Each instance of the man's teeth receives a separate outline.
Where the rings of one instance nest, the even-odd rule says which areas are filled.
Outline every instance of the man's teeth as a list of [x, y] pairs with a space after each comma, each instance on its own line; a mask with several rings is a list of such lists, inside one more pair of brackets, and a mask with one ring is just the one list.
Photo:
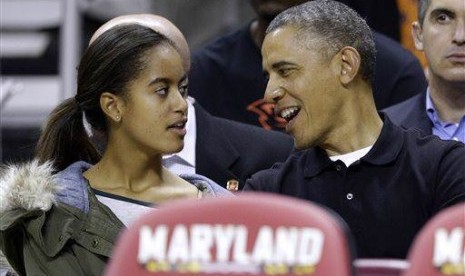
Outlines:
[[296, 116], [300, 109], [297, 107], [289, 107], [291, 108], [287, 108], [282, 111], [281, 110], [280, 116], [286, 120], [286, 121], [290, 121], [292, 118]]

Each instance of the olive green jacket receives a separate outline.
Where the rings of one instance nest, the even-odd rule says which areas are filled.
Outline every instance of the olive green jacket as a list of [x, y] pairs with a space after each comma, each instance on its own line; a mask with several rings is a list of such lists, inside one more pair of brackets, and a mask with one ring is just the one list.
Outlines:
[[[6, 210], [0, 210], [0, 249], [4, 254], [12, 267], [19, 275], [63, 275], [67, 276], [82, 275], [102, 275], [106, 264], [119, 233], [124, 226], [120, 220], [104, 205], [99, 202], [91, 190], [87, 187], [88, 203], [89, 207], [87, 213], [73, 206], [59, 202], [52, 195], [60, 192], [59, 188], [50, 183], [58, 179], [43, 179], [43, 175], [31, 173], [30, 175], [19, 174], [20, 179], [16, 185], [20, 186], [22, 198], [17, 195], [5, 200], [10, 201], [17, 201]], [[35, 171], [45, 169], [35, 163], [24, 170]], [[29, 200], [38, 203], [30, 202], [24, 202]]]
[[[94, 193], [82, 175], [91, 165], [82, 161], [74, 163], [65, 170], [53, 175], [53, 167], [49, 164], [39, 165], [36, 160], [21, 166], [11, 166], [2, 170], [0, 174], [0, 248], [13, 269], [20, 275], [72, 276], [77, 275], [102, 275], [106, 264], [120, 232], [124, 228], [123, 224], [109, 208], [99, 202]], [[197, 187], [206, 197], [231, 196], [232, 194], [207, 178], [197, 175], [183, 175], [184, 179]]]

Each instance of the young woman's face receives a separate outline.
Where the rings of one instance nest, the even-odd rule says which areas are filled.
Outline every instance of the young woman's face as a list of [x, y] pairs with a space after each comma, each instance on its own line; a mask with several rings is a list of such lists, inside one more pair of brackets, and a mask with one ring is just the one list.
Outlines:
[[186, 131], [187, 113], [187, 73], [183, 68], [182, 59], [176, 50], [169, 44], [162, 44], [147, 51], [144, 58], [146, 62], [146, 68], [140, 73], [138, 77], [127, 86], [126, 96], [123, 101], [119, 134], [127, 141], [128, 148], [133, 147], [144, 153], [159, 153], [164, 154], [178, 152], [183, 148]]

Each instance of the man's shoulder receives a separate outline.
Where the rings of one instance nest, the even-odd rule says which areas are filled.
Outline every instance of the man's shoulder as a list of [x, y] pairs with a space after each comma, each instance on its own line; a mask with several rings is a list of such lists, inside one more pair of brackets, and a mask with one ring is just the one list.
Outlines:
[[432, 165], [433, 159], [440, 163], [445, 158], [452, 156], [460, 156], [458, 160], [463, 160], [465, 163], [465, 144], [454, 140], [443, 140], [436, 136], [437, 135], [427, 134], [419, 129], [411, 128], [409, 129], [402, 129], [405, 135], [403, 135], [404, 144], [403, 149], [409, 152], [409, 156], [417, 156], [419, 161], [423, 161]]
[[253, 174], [251, 178], [247, 180], [245, 190], [273, 192], [279, 192], [284, 181], [283, 180], [287, 177], [295, 178], [294, 177], [300, 174], [298, 169], [305, 168], [304, 164], [308, 161], [308, 156], [313, 149], [306, 149], [308, 150], [297, 151], [293, 152], [284, 162], [279, 162], [274, 164], [271, 168], [257, 172], [258, 173]]
[[400, 126], [404, 124], [406, 120], [418, 117], [422, 117], [426, 116], [425, 103], [424, 104], [425, 98], [425, 94], [421, 93], [406, 100], [402, 102], [382, 110], [386, 114], [387, 114], [391, 121]]

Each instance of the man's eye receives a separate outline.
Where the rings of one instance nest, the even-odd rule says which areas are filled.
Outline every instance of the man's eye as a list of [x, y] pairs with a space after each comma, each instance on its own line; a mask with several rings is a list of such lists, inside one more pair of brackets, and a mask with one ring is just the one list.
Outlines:
[[286, 76], [289, 75], [290, 71], [291, 73], [291, 69], [289, 68], [282, 68], [278, 70], [278, 74], [282, 76]]
[[450, 17], [446, 14], [441, 14], [437, 16], [436, 20], [441, 23], [444, 23], [449, 21], [450, 19]]

